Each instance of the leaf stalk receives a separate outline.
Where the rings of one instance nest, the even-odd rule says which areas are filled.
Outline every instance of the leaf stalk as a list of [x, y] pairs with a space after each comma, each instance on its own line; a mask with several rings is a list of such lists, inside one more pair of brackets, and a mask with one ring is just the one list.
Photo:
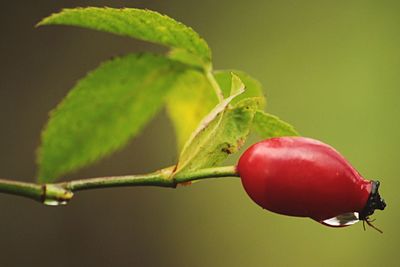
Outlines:
[[206, 74], [206, 76], [211, 85], [214, 90], [219, 101], [220, 102], [222, 102], [224, 100], [224, 96], [220, 87], [218, 83], [215, 78], [215, 77], [211, 71], [207, 71]]

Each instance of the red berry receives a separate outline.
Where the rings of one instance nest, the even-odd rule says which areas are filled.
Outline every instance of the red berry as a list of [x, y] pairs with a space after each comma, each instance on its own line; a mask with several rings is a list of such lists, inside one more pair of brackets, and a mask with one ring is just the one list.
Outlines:
[[309, 217], [319, 222], [333, 226], [344, 226], [349, 225], [359, 220], [363, 220], [370, 224], [368, 217], [377, 209], [383, 210], [387, 204], [381, 199], [378, 192], [379, 182], [366, 180], [352, 167], [346, 159], [330, 146], [319, 141], [302, 137], [279, 137], [265, 140], [255, 144], [245, 151], [241, 157], [237, 166], [244, 188], [253, 201], [262, 207], [270, 211], [290, 216]]

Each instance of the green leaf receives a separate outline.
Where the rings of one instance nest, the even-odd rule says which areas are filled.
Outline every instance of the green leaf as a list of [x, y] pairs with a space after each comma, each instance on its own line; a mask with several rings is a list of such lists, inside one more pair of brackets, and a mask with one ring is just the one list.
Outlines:
[[[177, 137], [178, 151], [180, 151], [185, 143], [201, 121], [218, 103], [218, 99], [212, 87], [205, 74], [197, 71], [190, 71], [181, 76], [168, 96], [166, 105], [168, 114], [173, 124]], [[245, 73], [240, 71], [233, 71], [242, 81], [246, 87], [245, 92], [233, 99], [231, 103], [236, 103], [245, 96], [252, 97], [263, 96], [262, 88], [259, 82]], [[215, 76], [226, 97], [228, 97], [231, 89], [232, 71], [227, 70], [225, 71], [219, 71], [215, 72]], [[260, 101], [261, 107], [265, 102], [264, 97]]]
[[167, 98], [166, 105], [167, 112], [173, 124], [177, 138], [178, 151], [180, 151], [185, 143], [196, 128], [201, 120], [203, 118], [217, 105], [218, 101], [216, 95], [207, 79], [203, 73], [196, 71], [188, 71], [180, 77], [178, 81], [174, 84], [174, 88], [170, 92]]
[[258, 81], [244, 72], [235, 70], [220, 70], [214, 72], [215, 77], [225, 97], [229, 95], [232, 81], [231, 77], [231, 73], [233, 73], [239, 77], [241, 81], [245, 84], [246, 89], [245, 92], [238, 97], [234, 99], [232, 103], [237, 103], [243, 99], [251, 97], [262, 97], [262, 101], [260, 104], [265, 107], [265, 99], [262, 86]]
[[60, 12], [45, 18], [37, 24], [38, 26], [45, 25], [69, 25], [92, 29], [134, 38], [159, 44], [174, 48], [180, 48], [190, 53], [199, 58], [204, 65], [211, 65], [211, 52], [206, 42], [191, 28], [165, 15], [153, 11], [131, 8], [125, 8], [121, 9], [104, 7], [105, 8], [95, 7], [84, 8], [64, 9]]
[[190, 144], [182, 153], [178, 163], [176, 173], [214, 166], [220, 163], [224, 160], [231, 154], [237, 152], [244, 143], [249, 133], [251, 125], [255, 112], [259, 106], [259, 98], [249, 98], [241, 101], [234, 106], [229, 107], [224, 113], [219, 115], [200, 132], [197, 135]]
[[175, 173], [193, 170], [201, 168], [215, 166], [224, 160], [228, 155], [236, 152], [243, 144], [249, 133], [254, 114], [259, 107], [260, 98], [251, 98], [245, 99], [234, 105], [228, 105], [236, 95], [232, 95], [229, 99], [226, 99], [225, 105], [220, 104], [201, 122], [199, 127], [188, 141], [181, 153]]
[[196, 139], [199, 133], [203, 131], [207, 126], [219, 116], [222, 118], [222, 116], [228, 106], [232, 101], [236, 97], [244, 92], [244, 85], [237, 76], [232, 73], [232, 80], [236, 79], [236, 82], [234, 82], [233, 81], [231, 90], [232, 94], [216, 105], [212, 111], [205, 117], [202, 120], [195, 131], [191, 133], [191, 137], [187, 140], [182, 152], [183, 154], [189, 145], [190, 146], [194, 139]]
[[165, 98], [173, 83], [185, 69], [184, 65], [165, 57], [148, 54], [129, 55], [111, 60], [104, 63], [81, 80], [77, 84], [55, 110], [51, 112], [49, 121], [42, 134], [42, 144], [38, 153], [39, 175], [39, 182], [51, 182], [61, 175], [87, 165], [122, 147], [131, 138], [135, 136], [162, 106]]
[[254, 129], [262, 138], [268, 138], [284, 136], [299, 136], [298, 132], [294, 128], [294, 127], [275, 116], [264, 112], [265, 111], [258, 110], [255, 115], [253, 123]]
[[235, 73], [231, 72], [231, 81], [230, 94], [228, 95], [232, 96], [230, 97], [238, 95], [245, 92], [245, 90], [244, 92], [245, 87], [244, 83], [242, 81]]

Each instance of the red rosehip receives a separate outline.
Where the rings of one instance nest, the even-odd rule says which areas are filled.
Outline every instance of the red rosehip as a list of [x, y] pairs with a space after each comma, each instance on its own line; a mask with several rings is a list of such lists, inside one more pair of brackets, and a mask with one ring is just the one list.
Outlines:
[[352, 167], [346, 159], [330, 146], [319, 141], [302, 137], [281, 137], [268, 139], [255, 144], [245, 151], [238, 162], [237, 169], [244, 187], [250, 198], [263, 208], [276, 213], [292, 216], [309, 217], [324, 224], [332, 226], [348, 226], [360, 220], [366, 221], [370, 225], [369, 217], [377, 209], [383, 210], [386, 205], [378, 192], [379, 182], [366, 180]]

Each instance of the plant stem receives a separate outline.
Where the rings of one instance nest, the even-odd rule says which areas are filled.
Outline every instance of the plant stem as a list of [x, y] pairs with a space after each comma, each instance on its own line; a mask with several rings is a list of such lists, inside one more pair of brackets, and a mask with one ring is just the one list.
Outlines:
[[207, 71], [206, 74], [206, 76], [208, 80], [213, 88], [218, 98], [219, 102], [222, 102], [224, 99], [224, 97], [221, 89], [214, 76], [211, 71]]
[[47, 205], [52, 205], [56, 206], [62, 204], [66, 204], [73, 196], [76, 191], [86, 190], [100, 188], [116, 187], [135, 186], [154, 186], [175, 188], [177, 185], [197, 180], [212, 178], [235, 177], [239, 177], [235, 166], [227, 166], [225, 167], [218, 167], [208, 168], [172, 175], [174, 171], [174, 167], [159, 170], [152, 173], [140, 175], [118, 176], [104, 177], [84, 179], [50, 184], [38, 184], [14, 181], [10, 180], [0, 179], [0, 192], [29, 198], [43, 203]]
[[22, 196], [30, 198], [36, 200], [40, 201], [43, 190], [42, 185], [37, 184], [29, 183], [14, 181], [10, 180], [0, 179], [0, 192], [10, 194]]

